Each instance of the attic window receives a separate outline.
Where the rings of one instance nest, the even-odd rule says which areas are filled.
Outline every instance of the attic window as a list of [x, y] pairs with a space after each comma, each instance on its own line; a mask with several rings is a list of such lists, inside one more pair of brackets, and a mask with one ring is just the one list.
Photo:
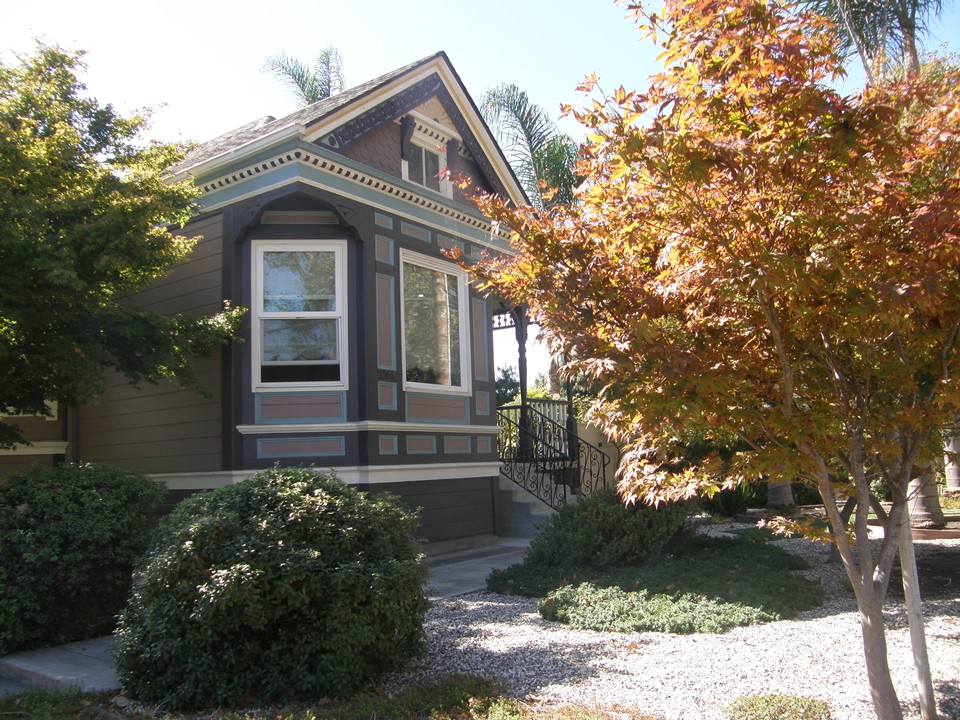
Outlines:
[[452, 196], [452, 187], [449, 181], [440, 177], [448, 168], [447, 148], [452, 140], [457, 140], [454, 133], [447, 128], [412, 112], [401, 119], [401, 141], [402, 177], [406, 180], [448, 197]]
[[441, 166], [441, 160], [439, 154], [421, 146], [414, 144], [411, 149], [407, 163], [407, 179], [437, 192], [441, 192], [441, 185], [439, 177]]

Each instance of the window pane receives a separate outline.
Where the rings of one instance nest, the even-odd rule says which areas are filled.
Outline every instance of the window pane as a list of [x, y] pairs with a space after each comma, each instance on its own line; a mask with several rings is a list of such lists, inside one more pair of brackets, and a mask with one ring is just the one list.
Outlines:
[[438, 175], [440, 168], [439, 155], [424, 149], [424, 170], [425, 186], [438, 192], [440, 191], [440, 182]]
[[275, 252], [264, 252], [263, 303], [265, 312], [336, 312], [335, 253], [328, 251], [297, 251]]
[[329, 361], [334, 362], [338, 360], [337, 341], [337, 319], [263, 319], [262, 324], [262, 363], [291, 363]]
[[459, 305], [459, 283], [455, 275], [404, 262], [403, 288], [406, 381], [443, 385], [461, 386], [460, 330]]
[[424, 184], [424, 174], [423, 149], [418, 146], [411, 146], [408, 162], [408, 179], [413, 182], [422, 185]]

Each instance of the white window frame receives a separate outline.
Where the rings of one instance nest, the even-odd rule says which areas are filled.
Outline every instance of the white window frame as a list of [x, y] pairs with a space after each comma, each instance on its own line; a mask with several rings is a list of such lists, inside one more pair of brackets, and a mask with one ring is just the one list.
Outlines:
[[[466, 274], [456, 264], [400, 248], [400, 328], [401, 370], [404, 390], [430, 393], [467, 395], [471, 394], [472, 376], [472, 357], [470, 353], [470, 338], [469, 287]], [[461, 384], [456, 386], [417, 382], [407, 380], [406, 323], [406, 304], [404, 300], [405, 267], [406, 263], [455, 276], [458, 284], [459, 343]]]
[[411, 144], [420, 149], [435, 153], [439, 158], [439, 191], [435, 190], [416, 180], [410, 178], [409, 171], [409, 162], [406, 158], [401, 160], [402, 178], [430, 192], [439, 194], [448, 198], [452, 197], [452, 182], [444, 176], [448, 167], [447, 144], [450, 140], [460, 138], [446, 128], [431, 121], [417, 113], [410, 113], [415, 121]]
[[[349, 370], [348, 345], [346, 334], [348, 328], [347, 289], [347, 243], [343, 240], [269, 240], [253, 242], [251, 337], [253, 391], [304, 390], [331, 389], [348, 390]], [[335, 319], [337, 323], [337, 347], [340, 369], [340, 381], [330, 381], [267, 382], [262, 380], [262, 321], [266, 319]], [[333, 252], [335, 273], [335, 311], [281, 313], [264, 311], [263, 284], [263, 261], [265, 252], [293, 252], [314, 251]]]

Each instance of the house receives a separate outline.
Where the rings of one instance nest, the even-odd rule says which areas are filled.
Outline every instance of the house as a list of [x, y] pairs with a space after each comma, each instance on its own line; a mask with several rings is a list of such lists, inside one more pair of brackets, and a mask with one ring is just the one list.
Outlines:
[[38, 419], [28, 425], [60, 432], [35, 453], [28, 448], [0, 457], [0, 472], [30, 460], [86, 459], [144, 471], [166, 482], [173, 498], [235, 482], [273, 464], [334, 468], [343, 480], [363, 490], [390, 491], [421, 511], [421, 536], [431, 541], [451, 541], [495, 532], [494, 500], [499, 470], [492, 342], [493, 303], [472, 289], [465, 274], [442, 253], [457, 247], [469, 258], [508, 250], [507, 240], [479, 214], [463, 191], [442, 176], [445, 170], [469, 177], [474, 187], [525, 204], [523, 191], [446, 55], [441, 52], [281, 118], [265, 117], [197, 147], [174, 172], [177, 179], [191, 178], [201, 190], [202, 209], [182, 233], [201, 238], [187, 263], [137, 297], [139, 303], [165, 313], [216, 313], [224, 300], [250, 308], [240, 342], [201, 362], [202, 375], [213, 395], [204, 397], [170, 384], [132, 388], [118, 375], [98, 406], [73, 408], [56, 422]]

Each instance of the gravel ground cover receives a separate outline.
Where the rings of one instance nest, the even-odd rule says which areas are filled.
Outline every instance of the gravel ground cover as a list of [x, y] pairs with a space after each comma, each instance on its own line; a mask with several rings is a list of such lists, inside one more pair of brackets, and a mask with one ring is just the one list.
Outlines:
[[[514, 696], [542, 703], [581, 702], [589, 705], [632, 707], [673, 720], [725, 720], [723, 709], [738, 696], [775, 693], [815, 697], [829, 703], [834, 720], [870, 720], [874, 717], [866, 678], [856, 606], [851, 592], [843, 587], [843, 567], [830, 559], [829, 548], [795, 539], [775, 542], [807, 559], [812, 568], [802, 573], [820, 581], [827, 592], [827, 604], [789, 620], [735, 629], [723, 635], [676, 635], [660, 633], [604, 633], [574, 630], [540, 619], [535, 600], [484, 593], [473, 594], [435, 603], [426, 618], [428, 645], [426, 657], [390, 682], [401, 684], [454, 673], [484, 676], [502, 682]], [[941, 718], [960, 718], [960, 604], [956, 592], [924, 600], [928, 649]], [[919, 718], [916, 684], [903, 601], [889, 598], [886, 609], [888, 649], [894, 682], [908, 718]], [[960, 565], [960, 540], [916, 542], [917, 556], [952, 548]], [[710, 533], [733, 528], [713, 526]]]

